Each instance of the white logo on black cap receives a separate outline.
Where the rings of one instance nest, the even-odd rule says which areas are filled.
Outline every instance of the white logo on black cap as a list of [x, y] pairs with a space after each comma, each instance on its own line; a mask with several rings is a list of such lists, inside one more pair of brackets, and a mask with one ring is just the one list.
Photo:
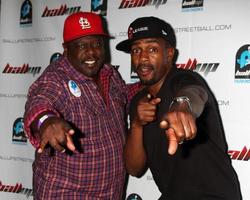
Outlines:
[[82, 29], [86, 29], [91, 28], [91, 26], [87, 18], [80, 17], [82, 18], [79, 19], [79, 23], [82, 28]]
[[148, 31], [149, 30], [148, 27], [139, 27], [141, 28], [137, 28], [133, 30], [133, 33], [135, 33], [143, 31]]
[[167, 33], [163, 30], [162, 29], [162, 34], [165, 35], [167, 35]]

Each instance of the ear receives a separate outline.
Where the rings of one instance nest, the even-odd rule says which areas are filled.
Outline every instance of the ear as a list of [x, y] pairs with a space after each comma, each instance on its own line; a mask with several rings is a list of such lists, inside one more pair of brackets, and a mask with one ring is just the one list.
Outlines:
[[175, 53], [175, 48], [171, 47], [170, 46], [167, 50], [167, 56], [169, 61], [172, 61], [174, 57]]
[[68, 53], [68, 49], [67, 45], [63, 44], [63, 48], [64, 50], [63, 55], [67, 57]]

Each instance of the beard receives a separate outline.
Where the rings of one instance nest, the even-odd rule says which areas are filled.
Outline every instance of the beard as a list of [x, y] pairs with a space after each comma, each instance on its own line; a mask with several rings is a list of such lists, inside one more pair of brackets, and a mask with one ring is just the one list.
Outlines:
[[157, 81], [153, 79], [148, 80], [144, 80], [139, 77], [140, 80], [143, 85], [148, 86], [155, 85], [153, 84], [157, 83]]

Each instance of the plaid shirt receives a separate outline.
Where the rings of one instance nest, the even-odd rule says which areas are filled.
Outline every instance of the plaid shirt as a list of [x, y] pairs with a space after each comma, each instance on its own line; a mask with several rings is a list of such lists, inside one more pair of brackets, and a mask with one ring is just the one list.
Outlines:
[[[76, 145], [80, 147], [81, 151], [77, 151], [71, 154], [55, 152], [51, 156], [51, 148], [46, 149], [42, 154], [36, 153], [33, 165], [33, 179], [34, 195], [35, 199], [42, 199], [97, 200], [116, 200], [121, 199], [123, 191], [125, 170], [123, 160], [123, 147], [125, 140], [126, 125], [125, 121], [126, 117], [125, 111], [127, 103], [138, 90], [139, 84], [126, 85], [116, 70], [105, 64], [100, 72], [101, 81], [104, 88], [104, 100], [95, 83], [85, 76], [76, 71], [70, 64], [66, 58], [62, 58], [50, 65], [39, 78], [29, 89], [28, 98], [25, 109], [24, 122], [25, 131], [29, 138], [31, 143], [37, 148], [39, 145], [39, 140], [36, 133], [31, 133], [30, 125], [35, 118], [42, 112], [47, 111], [51, 111], [72, 124], [80, 135]], [[75, 95], [74, 91], [70, 90], [69, 82], [73, 80], [81, 91], [81, 96]]]

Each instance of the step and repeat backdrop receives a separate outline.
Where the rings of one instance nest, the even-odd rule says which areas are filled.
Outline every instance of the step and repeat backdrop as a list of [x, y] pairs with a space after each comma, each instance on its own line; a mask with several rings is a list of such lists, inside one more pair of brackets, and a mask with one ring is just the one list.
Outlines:
[[[244, 200], [250, 200], [250, 134], [249, 117], [250, 109], [249, 103], [250, 95], [250, 29], [249, 23], [250, 15], [250, 0], [244, 0], [115, 0], [0, 0], [0, 144], [0, 199], [12, 200], [32, 199], [32, 163], [34, 159], [34, 149], [25, 136], [23, 129], [23, 115], [27, 92], [29, 87], [41, 74], [45, 68], [62, 54], [62, 36], [63, 22], [68, 15], [78, 11], [91, 11], [99, 14], [107, 19], [109, 32], [115, 38], [110, 40], [111, 63], [116, 66], [127, 83], [136, 81], [137, 77], [131, 70], [129, 55], [115, 50], [115, 44], [127, 38], [127, 29], [130, 23], [139, 16], [157, 16], [172, 24], [176, 33], [179, 55], [176, 63], [178, 67], [198, 72], [205, 78], [217, 98], [229, 147], [228, 152], [239, 178]], [[157, 199], [160, 194], [148, 170], [145, 175], [139, 179], [130, 176], [126, 193], [126, 200], [148, 200]]]

